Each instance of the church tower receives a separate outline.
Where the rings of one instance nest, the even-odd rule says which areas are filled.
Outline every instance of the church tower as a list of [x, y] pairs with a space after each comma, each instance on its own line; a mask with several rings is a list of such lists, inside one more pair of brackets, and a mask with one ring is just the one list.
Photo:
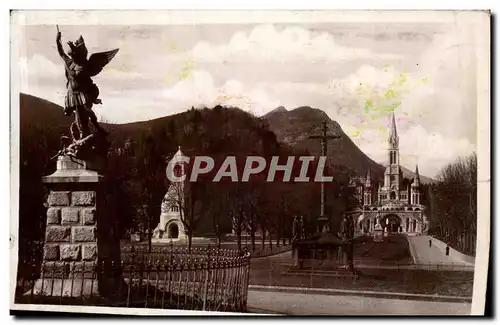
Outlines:
[[397, 133], [397, 131], [394, 112], [392, 114], [392, 121], [390, 129], [389, 142], [389, 151], [390, 165], [398, 165], [399, 163], [399, 137]]
[[389, 200], [400, 200], [400, 187], [402, 178], [402, 174], [401, 169], [399, 163], [399, 137], [397, 131], [394, 112], [392, 114], [392, 118], [389, 137], [388, 141], [389, 147], [388, 154], [389, 152], [389, 164], [386, 170], [384, 178], [384, 187], [389, 190]]
[[420, 188], [420, 180], [419, 176], [418, 165], [416, 167], [415, 174], [416, 174], [413, 182], [411, 186], [411, 202], [409, 202], [413, 205], [420, 205], [421, 200], [420, 195], [421, 197]]
[[372, 205], [372, 194], [371, 179], [370, 170], [368, 170], [367, 175], [365, 182], [364, 195], [364, 205]]

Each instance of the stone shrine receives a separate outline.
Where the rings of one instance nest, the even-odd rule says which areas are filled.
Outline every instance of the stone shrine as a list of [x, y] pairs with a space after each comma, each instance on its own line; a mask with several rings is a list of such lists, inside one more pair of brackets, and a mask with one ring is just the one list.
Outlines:
[[[160, 221], [156, 228], [154, 229], [153, 234], [152, 242], [158, 243], [165, 242], [178, 242], [187, 243], [188, 238], [185, 232], [184, 225], [181, 218], [181, 203], [184, 199], [184, 182], [172, 182], [162, 200], [161, 207]], [[184, 164], [178, 164], [177, 167], [181, 170], [175, 169], [171, 172], [177, 173], [181, 173], [177, 176], [184, 175]], [[175, 154], [173, 159], [184, 156], [179, 145], [178, 151]]]

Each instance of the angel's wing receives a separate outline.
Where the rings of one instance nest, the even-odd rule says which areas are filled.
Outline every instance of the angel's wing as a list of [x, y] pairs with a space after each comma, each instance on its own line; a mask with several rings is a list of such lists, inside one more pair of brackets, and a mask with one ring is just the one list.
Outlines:
[[116, 49], [108, 51], [104, 52], [94, 53], [89, 57], [88, 64], [90, 76], [94, 76], [101, 72], [105, 65], [107, 65], [114, 57], [118, 51], [120, 49]]

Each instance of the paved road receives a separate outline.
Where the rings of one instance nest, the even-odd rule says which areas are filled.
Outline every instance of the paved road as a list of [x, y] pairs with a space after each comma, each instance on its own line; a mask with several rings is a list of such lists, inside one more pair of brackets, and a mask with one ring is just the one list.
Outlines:
[[474, 267], [474, 264], [465, 262], [459, 258], [456, 254], [451, 254], [447, 256], [443, 250], [441, 250], [434, 242], [429, 248], [429, 241], [430, 237], [426, 235], [420, 236], [407, 236], [408, 240], [411, 247], [412, 254], [415, 255], [415, 260], [416, 264], [454, 264]]
[[291, 315], [349, 315], [353, 316], [362, 315], [470, 315], [471, 303], [453, 302], [442, 302], [378, 298], [357, 296], [341, 296], [313, 294], [275, 292], [267, 292], [250, 290], [248, 294], [248, 307], [251, 311], [261, 313], [271, 313]]

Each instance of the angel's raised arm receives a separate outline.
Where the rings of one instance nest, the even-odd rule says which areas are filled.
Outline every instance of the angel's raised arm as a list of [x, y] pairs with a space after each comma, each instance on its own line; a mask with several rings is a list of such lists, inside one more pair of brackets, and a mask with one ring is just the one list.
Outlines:
[[69, 57], [65, 52], [62, 46], [61, 39], [61, 34], [59, 31], [57, 32], [56, 43], [58, 52], [62, 59], [66, 62], [71, 59]]

